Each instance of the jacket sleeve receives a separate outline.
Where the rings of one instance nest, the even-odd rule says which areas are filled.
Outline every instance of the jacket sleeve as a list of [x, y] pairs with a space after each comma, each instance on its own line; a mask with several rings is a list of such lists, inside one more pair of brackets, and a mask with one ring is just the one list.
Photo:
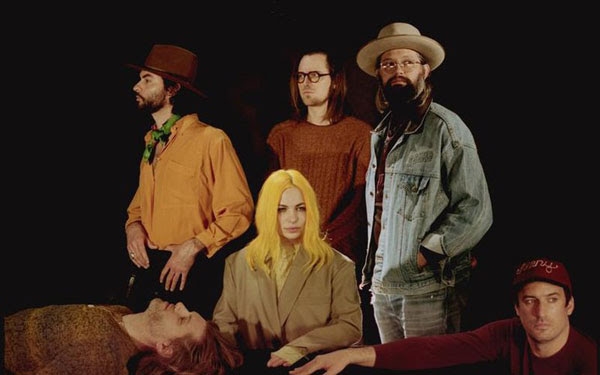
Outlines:
[[492, 224], [492, 209], [490, 196], [484, 172], [475, 147], [463, 144], [456, 147], [450, 147], [452, 151], [446, 151], [443, 156], [444, 169], [446, 173], [442, 176], [449, 201], [444, 212], [434, 224], [431, 231], [422, 241], [423, 246], [439, 254], [444, 254], [449, 257], [455, 256], [473, 247], [481, 240]]
[[321, 327], [316, 328], [297, 338], [289, 342], [286, 346], [291, 346], [296, 348], [305, 349], [307, 353], [311, 353], [319, 351], [329, 351], [349, 346], [359, 341], [362, 336], [362, 312], [360, 306], [360, 299], [356, 280], [354, 263], [348, 260], [334, 273], [332, 284], [331, 318], [327, 324]]
[[212, 320], [216, 323], [220, 330], [230, 343], [237, 345], [236, 341], [236, 337], [238, 329], [238, 320], [237, 313], [238, 309], [236, 295], [235, 280], [230, 257], [225, 264], [223, 278], [223, 286], [222, 293], [215, 307]]

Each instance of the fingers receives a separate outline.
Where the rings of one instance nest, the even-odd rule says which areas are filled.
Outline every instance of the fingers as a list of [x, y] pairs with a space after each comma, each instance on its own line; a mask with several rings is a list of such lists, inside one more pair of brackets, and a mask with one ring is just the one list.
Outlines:
[[271, 356], [267, 363], [267, 367], [275, 367], [284, 366], [288, 367], [290, 366], [289, 362], [286, 361], [276, 356]]
[[180, 292], [181, 291], [184, 289], [187, 277], [187, 274], [183, 273], [181, 273]]
[[307, 363], [294, 369], [289, 372], [290, 375], [307, 375], [312, 374], [319, 370], [323, 371], [318, 373], [325, 375], [334, 375], [339, 374], [341, 370], [336, 369], [332, 364], [322, 363], [319, 358], [315, 358]]
[[174, 271], [174, 270], [165, 267], [161, 273], [160, 278], [160, 282], [165, 284], [165, 290], [173, 292], [176, 288], [178, 282], [180, 283], [179, 290], [183, 290], [184, 289], [187, 277], [187, 273], [182, 272], [180, 273]]
[[129, 249], [128, 252], [129, 260], [130, 258], [131, 262], [135, 264], [138, 268], [141, 267], [140, 258], [136, 255], [136, 251], [132, 249]]
[[145, 248], [141, 251], [134, 249], [129, 249], [128, 251], [128, 255], [130, 259], [138, 268], [141, 267], [148, 269], [149, 265], [149, 261]]

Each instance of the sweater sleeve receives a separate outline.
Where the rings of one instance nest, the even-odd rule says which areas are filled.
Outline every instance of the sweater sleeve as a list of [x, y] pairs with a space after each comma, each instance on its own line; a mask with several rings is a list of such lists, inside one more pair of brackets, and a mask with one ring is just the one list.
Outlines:
[[472, 331], [441, 335], [430, 336], [412, 337], [374, 346], [376, 353], [375, 368], [382, 368], [394, 370], [417, 370], [438, 368], [496, 360], [507, 357], [513, 333], [511, 319], [490, 323]]

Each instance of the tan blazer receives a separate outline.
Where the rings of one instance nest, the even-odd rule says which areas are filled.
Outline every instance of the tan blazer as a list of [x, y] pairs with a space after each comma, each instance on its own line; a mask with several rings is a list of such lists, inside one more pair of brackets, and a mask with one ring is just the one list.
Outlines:
[[351, 259], [336, 251], [332, 261], [318, 270], [302, 271], [308, 259], [306, 252], [301, 247], [294, 259], [278, 303], [275, 281], [261, 270], [252, 271], [245, 259], [247, 249], [243, 249], [228, 256], [225, 266], [223, 290], [214, 312], [213, 319], [222, 331], [232, 339], [237, 336], [240, 348], [255, 349], [278, 349], [287, 344], [292, 346], [306, 348], [307, 353], [319, 351], [329, 351], [357, 343], [362, 337], [362, 314], [355, 272], [355, 264]]

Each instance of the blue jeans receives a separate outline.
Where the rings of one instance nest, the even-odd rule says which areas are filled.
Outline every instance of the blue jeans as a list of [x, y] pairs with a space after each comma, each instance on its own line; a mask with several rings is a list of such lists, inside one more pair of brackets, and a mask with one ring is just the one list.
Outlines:
[[467, 303], [467, 294], [466, 285], [457, 285], [453, 287], [447, 287], [434, 292], [422, 295], [402, 295], [372, 294], [372, 303], [376, 322], [381, 342], [383, 343], [414, 336], [425, 336], [459, 332], [460, 330], [461, 313]]

